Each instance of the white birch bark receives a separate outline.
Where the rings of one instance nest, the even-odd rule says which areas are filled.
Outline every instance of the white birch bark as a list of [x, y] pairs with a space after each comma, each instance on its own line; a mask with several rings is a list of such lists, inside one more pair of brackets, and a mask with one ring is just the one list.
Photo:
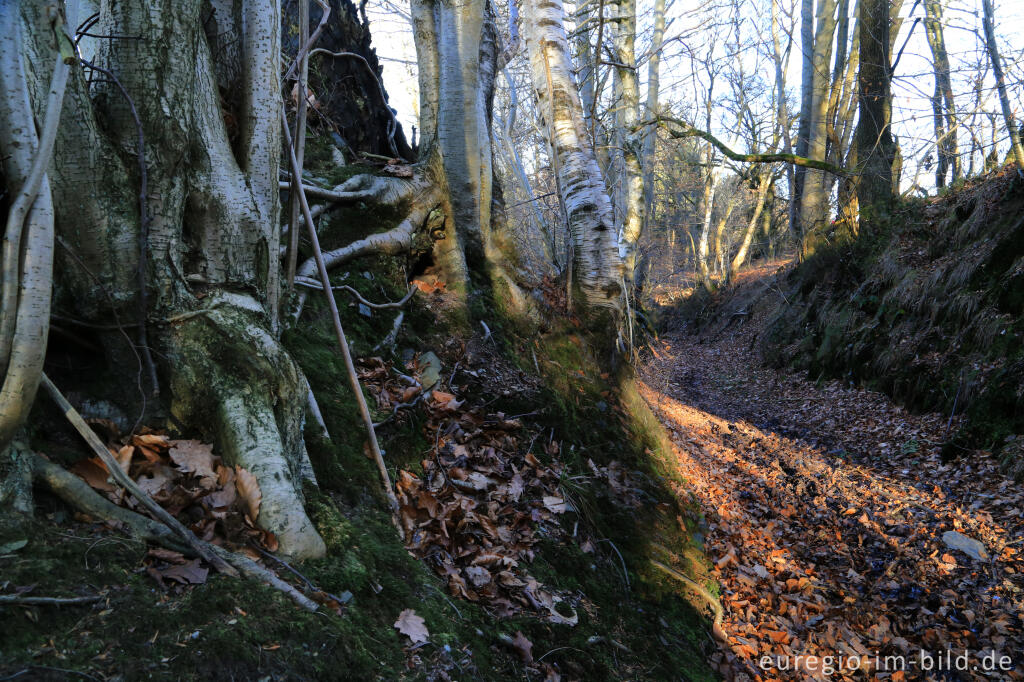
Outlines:
[[529, 54], [533, 86], [538, 98], [539, 108], [547, 123], [553, 143], [554, 158], [568, 218], [571, 238], [574, 244], [574, 278], [582, 301], [590, 307], [621, 309], [623, 270], [610, 201], [596, 156], [588, 138], [580, 98], [573, 80], [564, 22], [564, 8], [561, 0], [522, 0], [523, 31]]

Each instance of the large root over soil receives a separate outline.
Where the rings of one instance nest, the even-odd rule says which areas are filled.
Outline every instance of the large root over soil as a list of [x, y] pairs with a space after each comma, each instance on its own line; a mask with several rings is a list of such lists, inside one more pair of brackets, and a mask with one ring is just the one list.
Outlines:
[[[338, 248], [323, 253], [326, 267], [331, 268], [361, 256], [374, 254], [383, 255], [394, 255], [412, 250], [414, 237], [422, 230], [432, 239], [442, 238], [444, 234], [434, 234], [443, 229], [443, 215], [435, 218], [434, 211], [441, 204], [441, 189], [428, 178], [419, 174], [412, 180], [364, 175], [354, 177], [332, 191], [320, 190], [315, 194], [307, 188], [306, 193], [338, 202], [369, 201], [378, 205], [396, 205], [407, 202], [411, 207], [405, 218], [393, 229], [373, 234]], [[317, 267], [315, 259], [311, 258], [303, 263], [296, 273], [297, 277], [308, 279], [316, 277]], [[295, 319], [300, 315], [307, 296], [307, 291], [300, 291]]]
[[276, 536], [282, 553], [296, 560], [324, 556], [326, 546], [305, 512], [301, 488], [302, 479], [313, 480], [313, 474], [301, 433], [309, 388], [305, 378], [267, 328], [262, 307], [252, 298], [239, 294], [219, 294], [208, 298], [204, 308], [172, 317], [167, 350], [172, 368], [172, 417], [180, 423], [207, 427], [226, 462], [246, 468], [257, 477], [263, 495], [259, 513], [254, 523]]

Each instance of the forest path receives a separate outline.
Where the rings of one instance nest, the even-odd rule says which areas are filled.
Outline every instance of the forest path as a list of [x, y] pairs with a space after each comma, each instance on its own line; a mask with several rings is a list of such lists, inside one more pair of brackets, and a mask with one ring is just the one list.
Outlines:
[[[979, 452], [946, 464], [941, 461], [938, 444], [946, 439], [948, 415], [910, 415], [880, 394], [830, 383], [815, 385], [800, 376], [763, 367], [754, 345], [759, 322], [748, 319], [705, 338], [681, 332], [661, 340], [641, 373], [641, 392], [674, 438], [679, 472], [688, 480], [705, 516], [704, 545], [720, 588], [727, 645], [711, 659], [727, 679], [873, 679], [910, 680], [1024, 679], [1024, 495], [1019, 485], [1001, 475], [993, 458]], [[982, 560], [947, 545], [942, 536], [951, 530], [982, 543]]]

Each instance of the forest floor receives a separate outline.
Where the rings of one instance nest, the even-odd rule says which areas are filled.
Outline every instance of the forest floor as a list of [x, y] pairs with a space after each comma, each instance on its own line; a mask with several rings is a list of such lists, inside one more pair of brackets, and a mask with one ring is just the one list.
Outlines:
[[[724, 633], [729, 640], [711, 660], [726, 679], [1024, 679], [1024, 491], [998, 471], [998, 463], [986, 452], [974, 451], [944, 462], [939, 449], [956, 427], [945, 414], [910, 414], [881, 394], [764, 367], [755, 345], [767, 314], [749, 306], [699, 334], [679, 325], [655, 344], [641, 371], [641, 392], [673, 436], [679, 470], [705, 514], [704, 545], [720, 587]], [[733, 300], [756, 289], [769, 290], [779, 262], [745, 273]]]

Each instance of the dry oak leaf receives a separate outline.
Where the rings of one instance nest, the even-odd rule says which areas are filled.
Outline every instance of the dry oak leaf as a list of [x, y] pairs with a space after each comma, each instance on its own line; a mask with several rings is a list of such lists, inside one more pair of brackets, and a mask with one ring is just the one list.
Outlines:
[[249, 471], [241, 467], [236, 466], [235, 471], [236, 473], [235, 484], [238, 494], [246, 504], [246, 508], [250, 519], [254, 522], [257, 520], [262, 499], [262, 494], [256, 477]]
[[409, 637], [413, 644], [428, 641], [429, 633], [425, 625], [424, 619], [416, 614], [414, 610], [410, 609], [405, 609], [400, 614], [394, 625], [399, 632]]
[[201, 567], [199, 559], [194, 559], [186, 563], [178, 565], [174, 565], [159, 572], [163, 577], [172, 579], [184, 584], [201, 584], [205, 583], [208, 575], [208, 569]]
[[105, 492], [114, 492], [117, 488], [108, 480], [110, 475], [103, 461], [97, 457], [93, 457], [86, 460], [82, 460], [76, 463], [71, 467], [71, 471], [81, 478], [93, 488]]

